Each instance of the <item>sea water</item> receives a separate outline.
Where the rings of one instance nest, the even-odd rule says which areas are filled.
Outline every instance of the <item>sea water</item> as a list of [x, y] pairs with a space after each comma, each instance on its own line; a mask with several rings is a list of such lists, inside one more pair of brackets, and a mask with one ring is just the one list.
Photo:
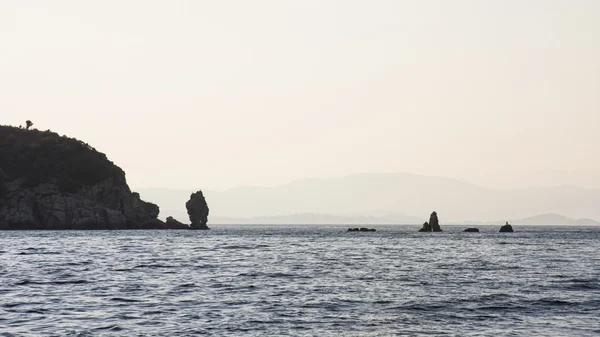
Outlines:
[[420, 226], [373, 226], [378, 232], [346, 232], [347, 226], [218, 226], [206, 231], [0, 231], [0, 336], [191, 336], [204, 334], [218, 336], [377, 336], [408, 335], [465, 336], [600, 336], [600, 227], [581, 227], [515, 226], [516, 233], [497, 233], [499, 227], [480, 227], [481, 233], [463, 233], [464, 226], [443, 226], [444, 233], [416, 233]]

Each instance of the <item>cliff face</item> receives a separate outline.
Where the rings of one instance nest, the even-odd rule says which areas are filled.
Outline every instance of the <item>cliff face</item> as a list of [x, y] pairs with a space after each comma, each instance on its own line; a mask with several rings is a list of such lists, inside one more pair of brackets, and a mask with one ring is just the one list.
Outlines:
[[91, 186], [86, 186], [74, 193], [61, 193], [56, 184], [50, 183], [45, 183], [33, 188], [11, 190], [0, 199], [0, 229], [127, 229], [160, 228], [164, 225], [157, 218], [159, 211], [158, 206], [142, 201], [137, 193], [132, 193], [126, 184], [121, 184], [114, 179], [110, 178]]
[[141, 200], [138, 194], [131, 191], [126, 182], [125, 173], [102, 154], [83, 142], [47, 131], [27, 130], [12, 127], [0, 126], [0, 229], [131, 229], [190, 228], [185, 225], [168, 225], [157, 219], [159, 212], [158, 206]]

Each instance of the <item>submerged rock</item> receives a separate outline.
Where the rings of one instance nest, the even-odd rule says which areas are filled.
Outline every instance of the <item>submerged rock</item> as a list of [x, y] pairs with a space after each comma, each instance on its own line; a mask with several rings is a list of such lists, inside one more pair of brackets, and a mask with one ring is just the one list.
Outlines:
[[477, 228], [468, 228], [463, 231], [465, 232], [479, 232], [479, 229]]
[[514, 231], [512, 227], [507, 221], [506, 224], [501, 227], [499, 231], [500, 232], [514, 232]]
[[208, 206], [204, 197], [202, 191], [198, 191], [190, 195], [190, 200], [186, 202], [186, 206], [189, 217], [191, 222], [190, 229], [201, 229], [205, 230], [210, 229], [207, 225], [209, 210]]
[[374, 232], [377, 230], [373, 228], [367, 228], [361, 227], [363, 228], [348, 228], [348, 230], [346, 231], [353, 232]]

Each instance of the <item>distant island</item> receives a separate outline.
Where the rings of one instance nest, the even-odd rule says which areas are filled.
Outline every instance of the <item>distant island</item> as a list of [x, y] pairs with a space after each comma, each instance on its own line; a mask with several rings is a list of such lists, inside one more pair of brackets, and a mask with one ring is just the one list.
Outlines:
[[[575, 219], [565, 216], [558, 214], [548, 213], [520, 219], [515, 219], [510, 221], [511, 223], [519, 225], [600, 225], [600, 222], [593, 219], [586, 218], [580, 219]], [[504, 221], [499, 220], [497, 221], [486, 222], [474, 221], [469, 221], [465, 223], [472, 224], [495, 225], [504, 223]]]
[[30, 129], [32, 123], [28, 120], [26, 129], [9, 126], [0, 126], [0, 211], [0, 230], [52, 230], [103, 229], [207, 229], [208, 207], [201, 192], [193, 194], [186, 206], [192, 223], [191, 227], [172, 219], [166, 223], [158, 219], [159, 209], [157, 205], [141, 200], [139, 194], [131, 191], [126, 182], [125, 172], [90, 145], [82, 141], [49, 131], [41, 131]]
[[556, 214], [544, 214], [535, 216], [522, 219], [515, 220], [511, 221], [516, 224], [525, 225], [537, 225], [541, 224], [548, 225], [599, 225], [600, 222], [589, 218], [577, 219], [570, 218], [562, 215]]

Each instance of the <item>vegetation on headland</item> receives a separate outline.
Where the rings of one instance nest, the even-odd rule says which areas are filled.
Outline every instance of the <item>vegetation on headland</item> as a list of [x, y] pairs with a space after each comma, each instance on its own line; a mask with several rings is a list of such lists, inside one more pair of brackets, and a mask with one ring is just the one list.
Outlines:
[[[88, 144], [79, 140], [65, 136], [61, 136], [49, 130], [43, 131], [7, 126], [0, 126], [0, 195], [7, 190], [6, 182], [18, 182], [19, 187], [26, 188], [32, 188], [44, 183], [55, 183], [61, 192], [68, 193], [74, 192], [85, 186], [92, 185], [115, 175], [124, 175], [123, 171], [107, 159], [106, 155], [98, 151]], [[33, 124], [29, 120], [28, 127]]]

